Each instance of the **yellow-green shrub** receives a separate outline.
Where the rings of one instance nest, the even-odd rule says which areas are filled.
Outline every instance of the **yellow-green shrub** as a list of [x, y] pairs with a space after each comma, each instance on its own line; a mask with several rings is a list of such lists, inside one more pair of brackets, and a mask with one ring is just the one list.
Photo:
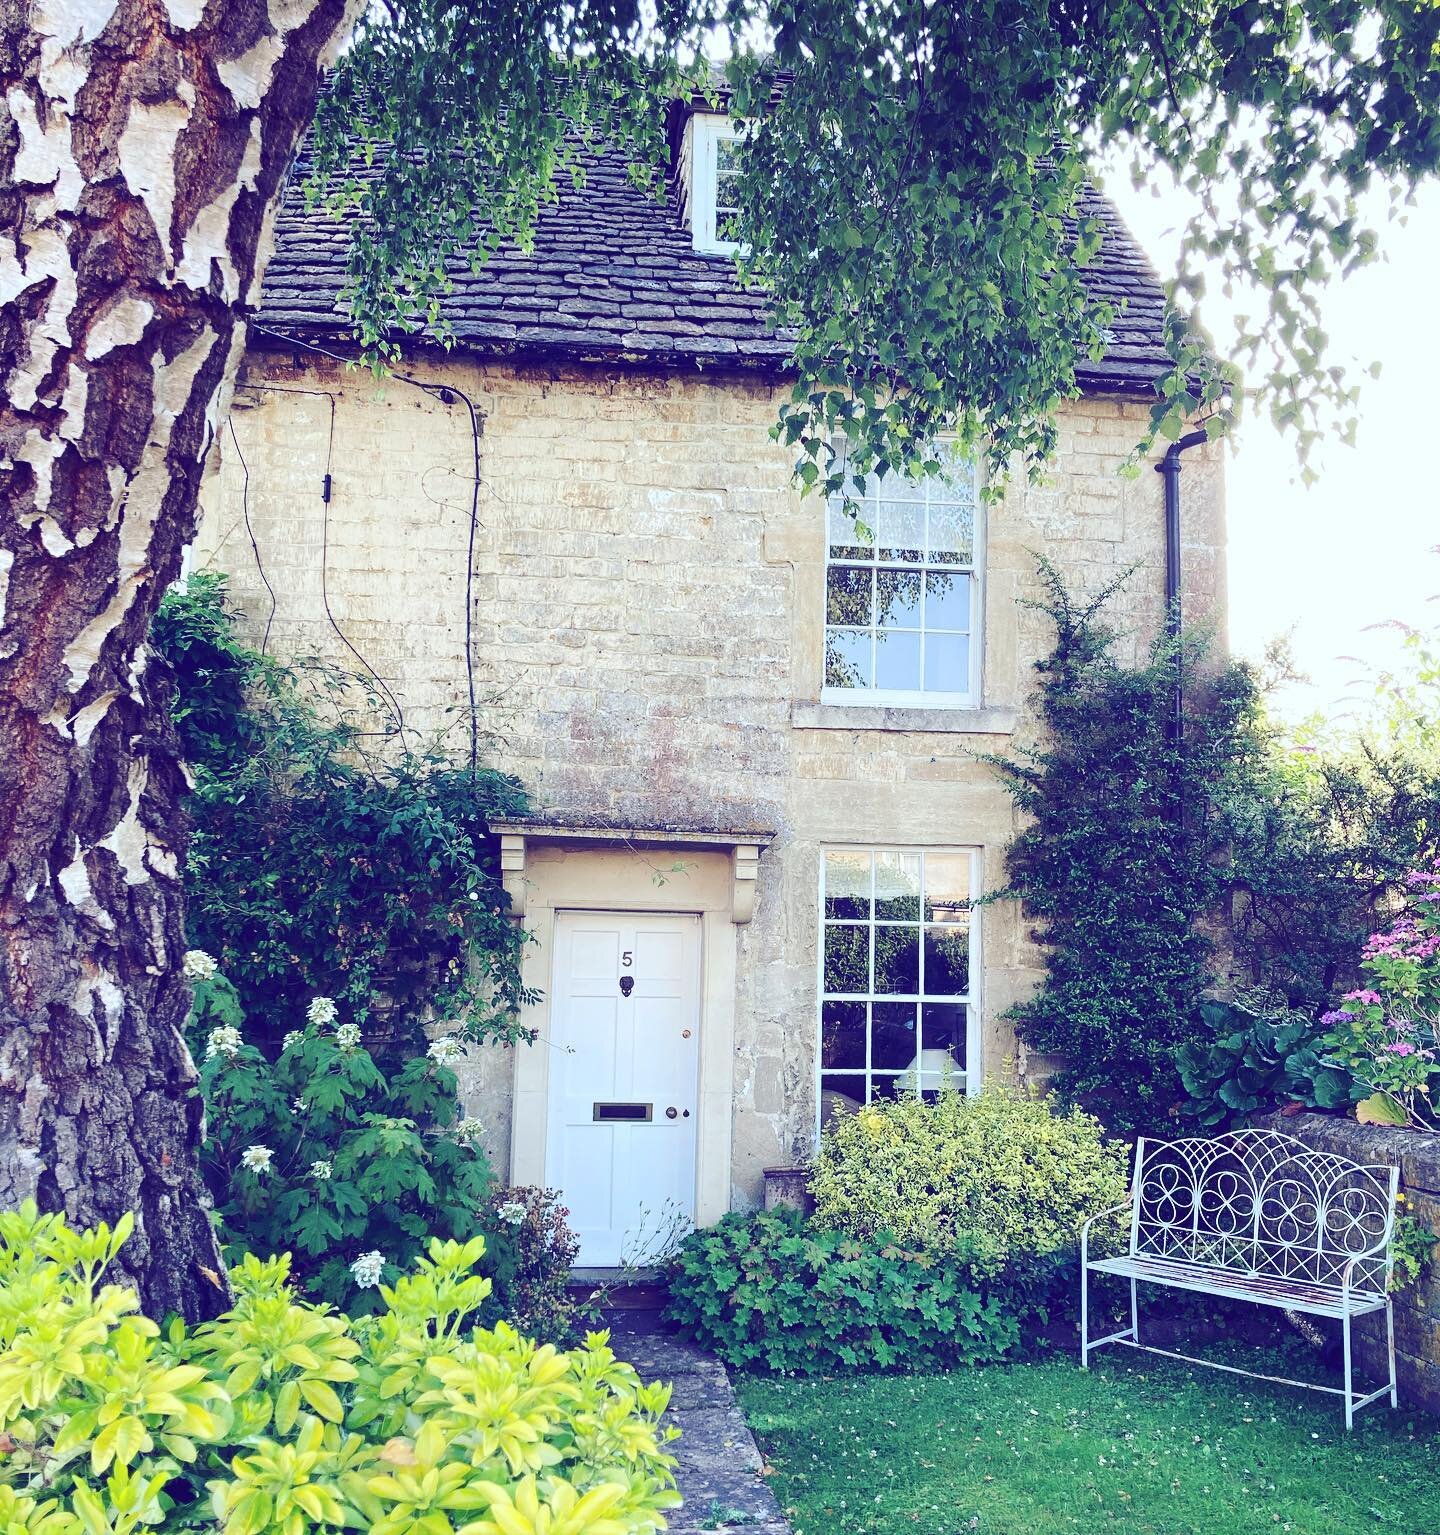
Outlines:
[[235, 1306], [226, 1316], [193, 1331], [176, 1321], [163, 1330], [139, 1313], [133, 1291], [101, 1282], [104, 1269], [129, 1234], [130, 1222], [79, 1234], [29, 1205], [0, 1220], [0, 1535], [134, 1535], [143, 1525], [169, 1532], [216, 1524], [224, 1535], [294, 1535], [345, 1528], [381, 1535], [652, 1535], [665, 1527], [663, 1511], [679, 1504], [660, 1420], [669, 1387], [643, 1384], [596, 1333], [573, 1352], [535, 1345], [501, 1323], [492, 1331], [467, 1325], [490, 1291], [489, 1281], [473, 1273], [485, 1244], [431, 1241], [428, 1257], [384, 1293], [386, 1311], [357, 1321], [295, 1299], [288, 1287], [288, 1259], [247, 1260], [234, 1272]]
[[929, 1102], [913, 1096], [873, 1103], [852, 1115], [834, 1118], [824, 1130], [811, 1186], [819, 1223], [860, 1237], [887, 1233], [903, 1242], [943, 1253], [963, 1248], [972, 1269], [995, 1272], [1015, 1260], [1059, 1254], [1074, 1246], [1082, 1219], [1124, 1198], [1127, 1160], [1124, 1148], [1105, 1140], [1099, 1121], [1079, 1111], [1054, 1113], [1044, 1101], [996, 1086], [972, 1097], [945, 1091]]

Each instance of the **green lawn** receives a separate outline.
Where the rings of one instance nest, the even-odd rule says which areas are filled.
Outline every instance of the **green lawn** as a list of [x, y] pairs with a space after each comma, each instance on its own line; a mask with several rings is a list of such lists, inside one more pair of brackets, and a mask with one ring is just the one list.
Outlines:
[[805, 1381], [750, 1378], [737, 1382], [744, 1409], [775, 1473], [772, 1484], [798, 1535], [1177, 1535], [1343, 1535], [1390, 1530], [1440, 1535], [1440, 1421], [1377, 1403], [1359, 1415], [1354, 1435], [1345, 1435], [1340, 1400], [1156, 1360], [1126, 1358], [1116, 1349], [1087, 1376], [1072, 1359], [937, 1375], [873, 1376]]

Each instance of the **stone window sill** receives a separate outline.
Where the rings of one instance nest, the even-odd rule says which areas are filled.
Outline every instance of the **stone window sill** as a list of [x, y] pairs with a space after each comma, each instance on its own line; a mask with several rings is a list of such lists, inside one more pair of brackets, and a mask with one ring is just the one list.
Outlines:
[[802, 729], [996, 735], [1014, 733], [1018, 718], [1017, 711], [998, 708], [922, 708], [857, 705], [816, 704], [797, 700], [792, 703], [791, 722], [794, 728]]

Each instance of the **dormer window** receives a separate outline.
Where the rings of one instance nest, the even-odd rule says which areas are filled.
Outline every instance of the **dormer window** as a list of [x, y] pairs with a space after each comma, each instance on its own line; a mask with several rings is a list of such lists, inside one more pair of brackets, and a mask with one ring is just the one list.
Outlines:
[[688, 216], [696, 251], [725, 255], [739, 249], [739, 242], [730, 237], [738, 210], [735, 193], [738, 164], [739, 127], [728, 117], [720, 113], [694, 113], [687, 126]]

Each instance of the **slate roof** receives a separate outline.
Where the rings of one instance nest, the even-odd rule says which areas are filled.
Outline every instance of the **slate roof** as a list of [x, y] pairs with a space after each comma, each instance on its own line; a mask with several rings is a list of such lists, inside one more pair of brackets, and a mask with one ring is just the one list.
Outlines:
[[[630, 183], [623, 153], [584, 154], [586, 176], [581, 189], [562, 183], [558, 203], [541, 212], [531, 254], [507, 246], [474, 274], [464, 262], [453, 264], [454, 290], [442, 303], [459, 351], [480, 355], [673, 367], [718, 366], [781, 373], [789, 357], [789, 342], [770, 325], [764, 296], [739, 286], [730, 257], [696, 253], [676, 196], [661, 202]], [[266, 327], [315, 340], [344, 341], [351, 333], [339, 300], [347, 260], [345, 226], [304, 209], [298, 174], [287, 194], [277, 225], [278, 248], [267, 273], [257, 320]], [[1082, 369], [1081, 386], [1096, 392], [1146, 394], [1168, 361], [1163, 345], [1164, 294], [1154, 272], [1111, 204], [1093, 190], [1086, 195], [1084, 211], [1098, 214], [1108, 227], [1101, 253], [1087, 274], [1093, 290], [1125, 305], [1105, 359]], [[407, 344], [424, 346], [423, 333]]]

